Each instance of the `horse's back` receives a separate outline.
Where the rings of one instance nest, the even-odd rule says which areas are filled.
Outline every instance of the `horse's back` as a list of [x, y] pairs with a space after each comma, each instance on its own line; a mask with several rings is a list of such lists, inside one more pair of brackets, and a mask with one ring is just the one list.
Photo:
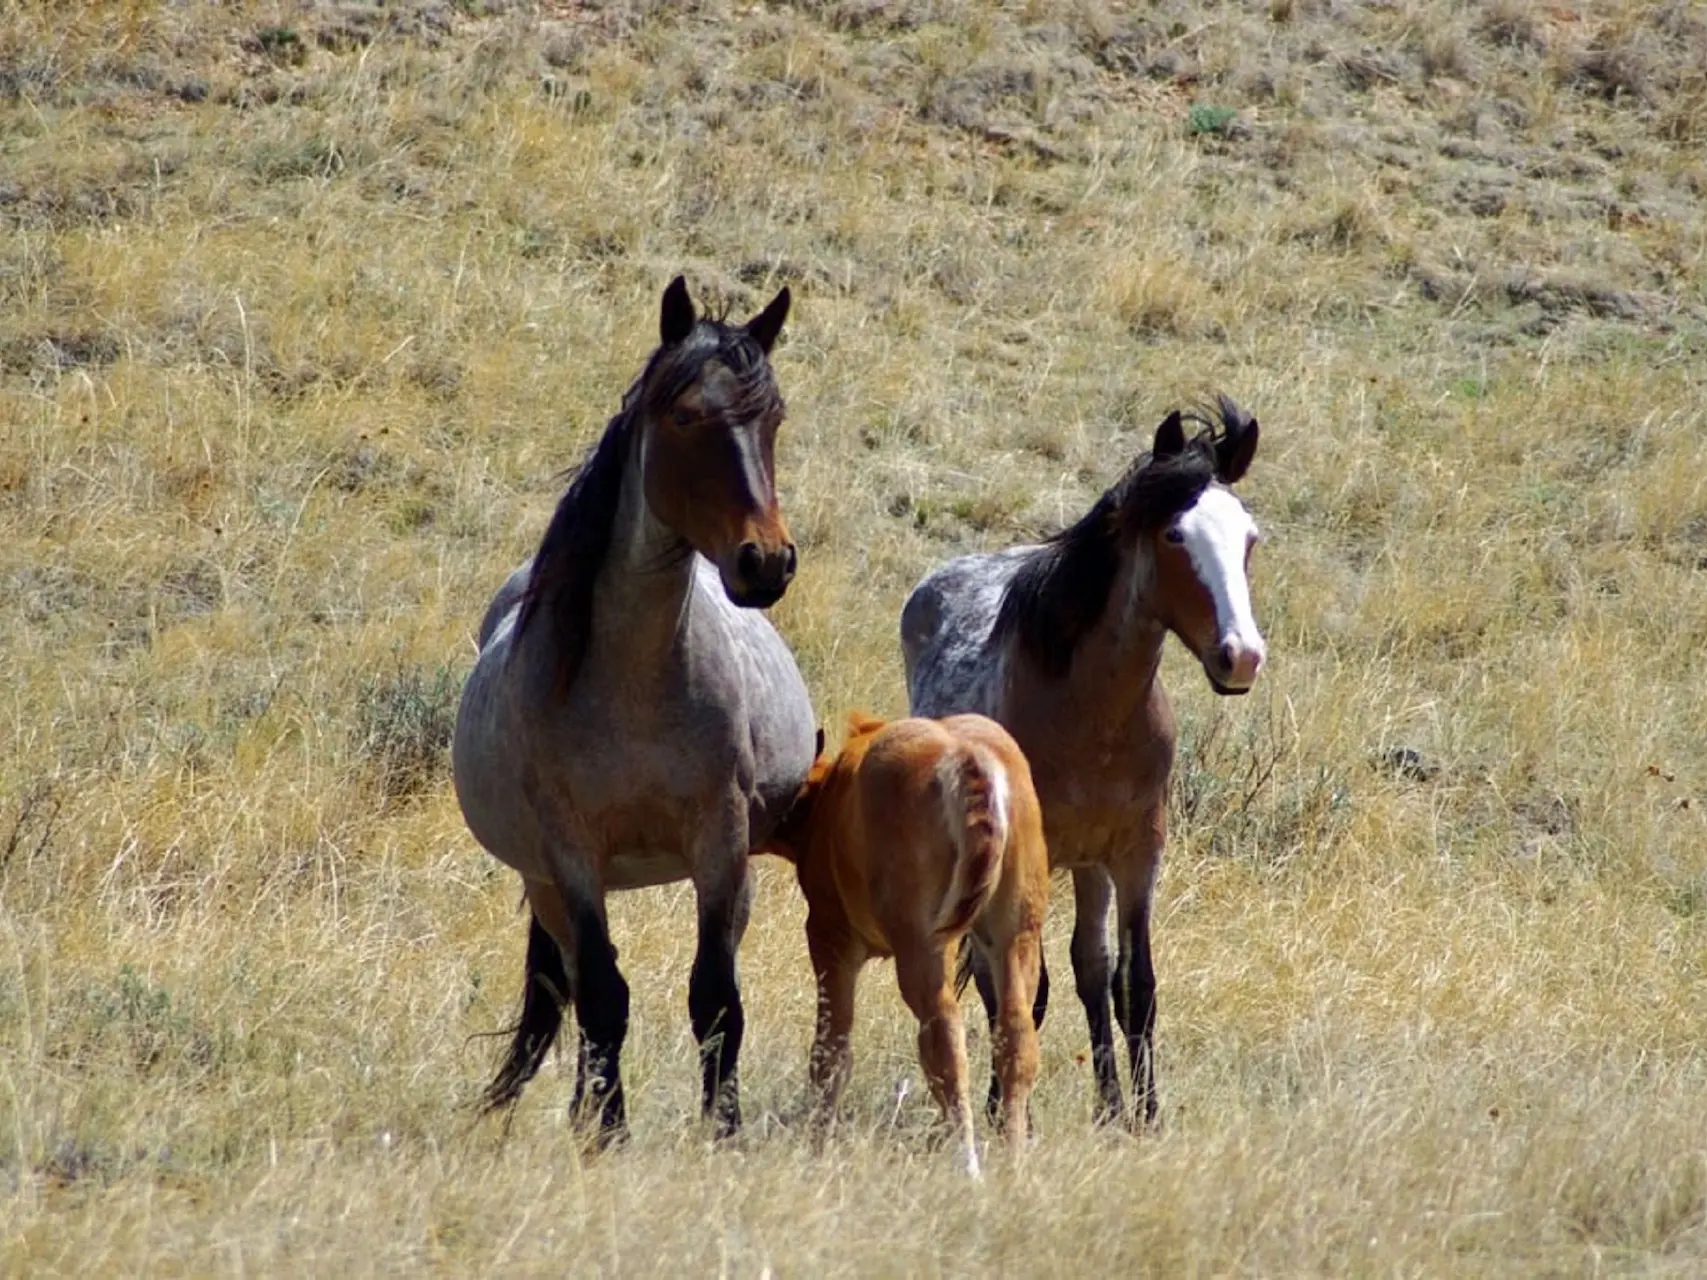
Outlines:
[[501, 625], [511, 620], [525, 593], [531, 576], [533, 562], [531, 558], [511, 573], [489, 603], [476, 636], [477, 649], [485, 649]]
[[940, 717], [965, 712], [994, 713], [994, 670], [1000, 658], [991, 638], [1008, 584], [1034, 547], [1024, 546], [955, 558], [935, 568], [916, 585], [902, 608], [900, 632], [911, 710], [915, 716]]

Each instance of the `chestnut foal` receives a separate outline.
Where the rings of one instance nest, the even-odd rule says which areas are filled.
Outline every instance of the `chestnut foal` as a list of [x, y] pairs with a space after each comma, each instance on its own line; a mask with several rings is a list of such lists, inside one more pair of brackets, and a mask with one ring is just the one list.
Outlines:
[[970, 932], [992, 964], [997, 1013], [993, 1023], [993, 1061], [1002, 1090], [1002, 1121], [1010, 1145], [1018, 1151], [1027, 1134], [1027, 1102], [1039, 1068], [1033, 1013], [1050, 876], [1041, 815], [1029, 766], [1010, 733], [981, 714], [886, 722], [854, 714], [842, 752], [832, 762], [820, 752], [794, 805], [763, 849], [793, 861], [808, 907], [807, 942], [818, 985], [819, 1011], [808, 1071], [820, 1125], [832, 1114], [851, 1069], [850, 1034], [858, 972], [868, 959], [894, 955], [901, 994], [919, 1023], [920, 1062], [945, 1122], [956, 1130], [969, 1174], [979, 1173], [964, 1033], [954, 980], [958, 948]]

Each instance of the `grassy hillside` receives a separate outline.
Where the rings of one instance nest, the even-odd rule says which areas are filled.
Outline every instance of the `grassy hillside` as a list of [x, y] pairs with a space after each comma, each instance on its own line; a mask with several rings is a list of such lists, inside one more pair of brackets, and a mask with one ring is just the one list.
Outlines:
[[[76, 6], [10, 0], [0, 8], [0, 1254], [12, 1273], [399, 1271], [850, 1274], [1689, 1274], [1707, 1265], [1707, 366], [1707, 7], [1682, 0], [1246, 0], [806, 0], [772, 3], [115, 0]], [[702, 297], [743, 314], [787, 282], [797, 303], [775, 363], [789, 406], [778, 470], [804, 567], [776, 617], [830, 726], [849, 708], [904, 709], [895, 619], [910, 584], [943, 557], [1038, 536], [1081, 512], [1174, 405], [1222, 388], [1261, 418], [1262, 447], [1243, 492], [1265, 532], [1253, 579], [1271, 662], [1252, 697], [1223, 703], [1174, 645], [1164, 667], [1186, 734], [1157, 929], [1165, 1129], [1141, 1141], [1091, 1130], [1086, 1034], [1066, 973], [1067, 894], [1049, 924], [1056, 985], [1029, 1159], [969, 1187], [930, 1146], [910, 1024], [883, 966], [865, 980], [848, 1132], [815, 1157], [795, 1129], [813, 1006], [797, 892], [768, 862], [744, 954], [748, 1135], [716, 1152], [701, 1129], [686, 1000], [692, 894], [682, 886], [614, 898], [615, 935], [634, 994], [628, 1149], [586, 1161], [566, 1128], [567, 1073], [548, 1069], [503, 1132], [471, 1115], [518, 994], [523, 935], [515, 880], [472, 843], [451, 796], [444, 746], [485, 599], [539, 536], [561, 484], [655, 341], [658, 291], [679, 270]]]

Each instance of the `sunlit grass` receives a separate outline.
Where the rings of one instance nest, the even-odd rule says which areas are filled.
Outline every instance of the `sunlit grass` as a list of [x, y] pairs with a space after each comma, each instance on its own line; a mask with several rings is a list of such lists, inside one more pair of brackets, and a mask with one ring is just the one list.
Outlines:
[[[1701, 116], [1707, 25], [1688, 5], [1054, 5], [906, 0], [726, 6], [128, 4], [13, 5], [0, 23], [0, 1251], [18, 1272], [400, 1270], [796, 1273], [1691, 1274], [1707, 1252], [1707, 1071], [1707, 691], [1707, 522]], [[1163, 666], [1184, 729], [1157, 930], [1164, 1128], [1140, 1140], [1094, 1130], [1061, 891], [1046, 936], [1055, 982], [1030, 1156], [970, 1187], [931, 1143], [909, 1019], [883, 966], [863, 983], [847, 1123], [821, 1154], [797, 1130], [813, 1001], [792, 877], [767, 861], [741, 967], [749, 1011], [743, 1140], [715, 1151], [701, 1126], [685, 992], [694, 943], [685, 885], [615, 897], [611, 917], [636, 1007], [627, 1059], [634, 1141], [586, 1158], [565, 1121], [571, 1081], [555, 1059], [504, 1128], [473, 1116], [518, 992], [523, 932], [516, 881], [468, 837], [443, 768], [442, 734], [487, 595], [535, 542], [562, 484], [655, 340], [658, 290], [678, 270], [709, 303], [741, 315], [786, 282], [797, 301], [776, 365], [788, 406], [778, 477], [804, 568], [776, 613], [828, 727], [848, 709], [904, 710], [895, 618], [911, 584], [943, 557], [1040, 535], [1079, 514], [1175, 405], [1222, 388], [1260, 417], [1263, 444], [1243, 491], [1266, 536], [1252, 569], [1272, 662], [1251, 698], [1220, 702], [1176, 647]]]

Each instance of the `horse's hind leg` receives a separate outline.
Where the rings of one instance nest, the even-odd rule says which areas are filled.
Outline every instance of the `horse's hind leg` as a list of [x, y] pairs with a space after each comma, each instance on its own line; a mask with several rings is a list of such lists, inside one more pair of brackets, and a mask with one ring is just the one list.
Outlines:
[[1119, 959], [1114, 986], [1114, 1007], [1127, 1043], [1133, 1087], [1133, 1111], [1130, 1119], [1135, 1127], [1141, 1114], [1145, 1124], [1154, 1124], [1159, 1110], [1154, 1057], [1154, 1032], [1157, 1011], [1156, 982], [1152, 956], [1150, 933], [1152, 894], [1146, 888], [1129, 901], [1122, 900], [1118, 905]]
[[964, 1028], [950, 976], [949, 962], [942, 947], [934, 941], [896, 947], [897, 975], [903, 999], [920, 1023], [918, 1046], [922, 1068], [946, 1123], [954, 1128], [962, 1149], [965, 1168], [974, 1178], [980, 1174], [969, 1089], [969, 1074]]
[[1033, 1025], [1035, 1030], [1040, 1032], [1046, 1015], [1050, 992], [1048, 969], [1040, 947], [1038, 955], [1038, 977], [1032, 1009]]
[[[526, 1083], [534, 1077], [561, 1030], [562, 1010], [572, 997], [573, 983], [560, 940], [543, 923], [537, 905], [530, 911], [528, 940], [524, 971], [523, 1007], [513, 1030], [511, 1046], [497, 1075], [483, 1096], [483, 1111], [494, 1111], [509, 1108], [519, 1097]], [[529, 898], [534, 898], [534, 886], [529, 887]]]
[[1119, 956], [1113, 987], [1115, 1013], [1126, 1039], [1132, 1077], [1133, 1110], [1129, 1119], [1135, 1128], [1140, 1120], [1153, 1125], [1159, 1112], [1154, 1055], [1154, 1031], [1156, 1020], [1156, 982], [1150, 936], [1153, 897], [1165, 834], [1165, 814], [1158, 805], [1145, 831], [1146, 842], [1116, 874], [1116, 909]]
[[724, 865], [714, 870], [706, 855], [696, 861], [695, 881], [699, 899], [698, 945], [689, 985], [689, 1009], [694, 1034], [700, 1048], [702, 1079], [702, 1111], [713, 1120], [715, 1136], [726, 1139], [740, 1129], [742, 1120], [739, 1100], [738, 1061], [744, 1035], [744, 1012], [737, 980], [736, 955], [750, 915], [752, 887], [743, 840], [729, 847], [739, 850], [732, 859], [724, 849], [708, 856], [723, 859]]
[[1096, 1116], [1098, 1123], [1118, 1119], [1123, 1109], [1111, 1020], [1111, 969], [1107, 936], [1107, 918], [1113, 886], [1109, 876], [1101, 867], [1074, 868], [1075, 922], [1070, 951], [1078, 994], [1085, 1010], [1091, 1043], [1092, 1062], [1098, 1097]]
[[[987, 1023], [994, 1043], [999, 1022], [999, 1009], [996, 982], [989, 958], [982, 944], [978, 943], [973, 936], [969, 935], [961, 941], [966, 950], [967, 962], [987, 1018]], [[985, 1108], [987, 1117], [993, 1122], [997, 1121], [1002, 1101], [1002, 1082], [993, 1056]]]
[[626, 1137], [626, 1108], [619, 1063], [628, 1025], [630, 991], [616, 964], [616, 951], [609, 938], [602, 902], [593, 902], [571, 912], [575, 935], [576, 972], [575, 993], [576, 1011], [583, 1037], [577, 1075], [576, 1116], [597, 1119], [600, 1146]]
[[[527, 880], [524, 889], [533, 914], [529, 943], [528, 968], [531, 985], [545, 985], [532, 975], [549, 973], [554, 980], [559, 1010], [574, 1004], [574, 977], [570, 963], [576, 956], [575, 933], [560, 894], [553, 883]], [[585, 1035], [578, 1024], [575, 1028], [575, 1079], [572, 1114], [580, 1115], [583, 1109], [587, 1084], [587, 1056]], [[554, 949], [559, 967], [553, 971], [544, 966], [550, 958], [547, 947]], [[540, 945], [541, 967], [536, 970], [534, 947]], [[528, 1020], [524, 1005], [523, 1024]], [[543, 1045], [539, 1056], [543, 1060]]]

